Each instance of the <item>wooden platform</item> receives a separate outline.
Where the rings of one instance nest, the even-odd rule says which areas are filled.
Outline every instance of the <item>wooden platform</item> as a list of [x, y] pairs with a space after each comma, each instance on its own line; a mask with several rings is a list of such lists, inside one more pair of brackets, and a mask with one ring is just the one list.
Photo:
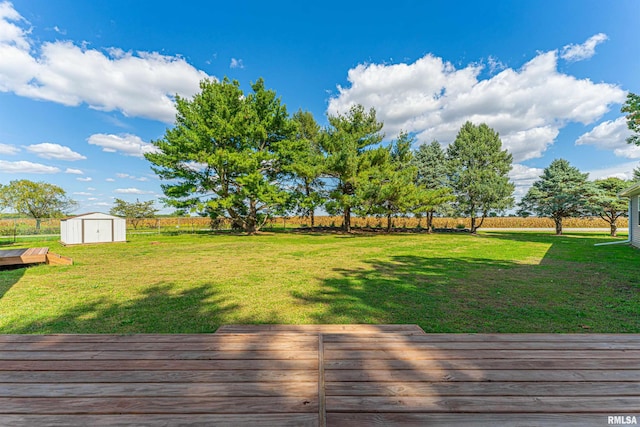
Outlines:
[[50, 252], [48, 247], [40, 247], [36, 248], [15, 249], [5, 250], [0, 250], [0, 266], [10, 266], [43, 263], [58, 265], [71, 265], [73, 262], [71, 258], [66, 257]]
[[525, 334], [521, 335], [427, 334], [413, 325], [333, 325], [287, 326], [223, 326], [215, 335], [0, 335], [0, 424], [17, 426], [192, 425], [359, 426], [386, 425], [445, 426], [607, 426], [609, 416], [640, 416], [640, 335], [577, 335]]

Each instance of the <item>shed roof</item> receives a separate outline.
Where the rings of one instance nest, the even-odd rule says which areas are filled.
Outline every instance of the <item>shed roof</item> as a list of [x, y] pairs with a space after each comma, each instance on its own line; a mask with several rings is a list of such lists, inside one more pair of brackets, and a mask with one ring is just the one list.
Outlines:
[[640, 181], [629, 188], [621, 192], [619, 195], [623, 197], [631, 197], [640, 194]]
[[92, 212], [88, 213], [82, 214], [79, 215], [63, 219], [61, 220], [64, 221], [75, 219], [124, 219], [124, 218], [117, 216], [112, 215], [98, 212]]

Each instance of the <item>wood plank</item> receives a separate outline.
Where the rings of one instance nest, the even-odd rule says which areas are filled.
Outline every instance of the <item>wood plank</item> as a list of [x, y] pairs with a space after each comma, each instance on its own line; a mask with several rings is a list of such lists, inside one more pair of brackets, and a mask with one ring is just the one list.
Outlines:
[[469, 334], [465, 333], [455, 334], [450, 333], [413, 335], [409, 338], [402, 336], [395, 336], [391, 334], [355, 334], [347, 336], [340, 334], [331, 334], [327, 333], [324, 338], [326, 343], [335, 342], [353, 341], [363, 339], [376, 339], [392, 341], [395, 340], [401, 341], [412, 340], [430, 342], [450, 342], [454, 343], [469, 342], [572, 342], [582, 342], [586, 343], [597, 342], [640, 342], [640, 334], [605, 334], [587, 333], [559, 334], [547, 333], [543, 334], [535, 333], [503, 334]]
[[264, 340], [264, 334], [259, 333], [247, 334], [125, 334], [121, 335], [111, 334], [54, 334], [38, 335], [10, 334], [0, 335], [0, 345], [7, 343], [44, 343], [57, 344], [80, 343], [121, 343], [125, 344], [152, 343], [172, 343], [176, 344], [187, 343], [208, 343], [231, 342], [276, 341], [317, 342], [317, 334], [309, 335], [300, 334], [293, 332], [283, 332], [274, 335], [270, 335], [268, 340]]
[[326, 396], [476, 396], [583, 396], [640, 396], [640, 390], [638, 383], [628, 382], [430, 382], [425, 381], [421, 382], [326, 382]]
[[[470, 351], [438, 350], [424, 351], [408, 347], [399, 347], [392, 350], [333, 350], [327, 346], [325, 350], [325, 358], [333, 360], [366, 359], [371, 360], [375, 359], [382, 360], [444, 360], [448, 361], [470, 359], [506, 359], [510, 360], [525, 359], [590, 359], [640, 359], [640, 350], [587, 350], [583, 351], [577, 350], [480, 350]], [[0, 352], [0, 359], [3, 359], [4, 352]]]
[[161, 415], [150, 414], [130, 415], [111, 414], [105, 415], [2, 415], [2, 425], [8, 427], [37, 427], [41, 426], [56, 427], [128, 427], [132, 426], [141, 427], [151, 427], [177, 425], [183, 426], [250, 427], [318, 427], [317, 414], [294, 413], [270, 414], [261, 413], [257, 414], [183, 414]]
[[72, 258], [60, 255], [52, 252], [48, 252], [45, 257], [46, 261], [47, 264], [54, 265], [73, 265], [73, 261]]
[[108, 351], [131, 352], [149, 351], [192, 352], [217, 351], [270, 351], [274, 352], [298, 350], [311, 351], [317, 351], [317, 337], [311, 337], [314, 339], [295, 340], [278, 339], [272, 340], [257, 339], [251, 340], [212, 340], [204, 342], [190, 342], [178, 343], [166, 342], [152, 343], [148, 342], [132, 343], [86, 342], [71, 342], [62, 344], [53, 342], [35, 342], [31, 343], [15, 342], [0, 344], [0, 352], [10, 351], [31, 352], [55, 351], [62, 352], [81, 352]]
[[493, 342], [489, 341], [483, 342], [454, 342], [434, 343], [417, 336], [404, 341], [396, 340], [373, 339], [361, 340], [360, 339], [329, 342], [326, 343], [326, 348], [333, 350], [391, 350], [409, 348], [422, 351], [439, 350], [467, 350], [471, 351], [480, 350], [574, 350], [578, 351], [591, 350], [640, 350], [640, 341], [622, 342], [602, 342], [598, 341], [586, 342], [529, 342], [509, 341]]
[[161, 397], [145, 398], [141, 397], [133, 398], [129, 397], [119, 398], [112, 397], [88, 398], [0, 398], [0, 414], [150, 414], [193, 413], [197, 414], [208, 413], [222, 414], [243, 413], [313, 413], [317, 416], [318, 407], [315, 392], [314, 395], [290, 397], [285, 396], [271, 397], [211, 397], [207, 398], [199, 397], [186, 397], [177, 396], [165, 398]]
[[297, 325], [259, 324], [257, 325], [223, 325], [215, 332], [220, 334], [233, 333], [274, 333], [287, 332], [310, 333], [316, 334], [321, 333], [345, 334], [352, 333], [379, 333], [410, 334], [418, 334], [423, 335], [424, 331], [418, 325], [398, 324], [377, 325], [369, 324], [331, 324]]
[[56, 397], [130, 397], [134, 398], [138, 396], [151, 397], [170, 397], [174, 396], [189, 397], [248, 397], [287, 396], [292, 397], [313, 395], [318, 389], [317, 381], [309, 382], [291, 382], [287, 383], [279, 382], [261, 382], [171, 383], [84, 383], [64, 384], [48, 383], [26, 384], [0, 384], [0, 397], [29, 397], [33, 398]]
[[267, 360], [253, 359], [231, 360], [177, 360], [85, 360], [81, 361], [67, 360], [34, 360], [28, 361], [20, 360], [0, 362], [0, 371], [82, 371], [93, 370], [98, 371], [109, 370], [113, 371], [126, 370], [174, 370], [178, 371], [193, 370], [260, 370], [264, 369], [283, 370], [317, 369], [317, 359], [291, 360]]
[[408, 397], [401, 396], [383, 397], [339, 396], [327, 396], [327, 412], [447, 412], [470, 413], [570, 413], [604, 413], [615, 414], [636, 411], [640, 406], [640, 396], [624, 397], [590, 397], [535, 396], [531, 397], [519, 396], [480, 396], [476, 395], [462, 397], [448, 396], [426, 397]]
[[619, 370], [629, 369], [637, 370], [640, 365], [640, 361], [636, 359], [565, 359], [519, 359], [515, 361], [511, 359], [471, 359], [449, 360], [394, 360], [390, 359], [384, 360], [325, 360], [325, 368], [327, 375], [333, 370], [364, 370], [368, 371], [381, 370], [413, 370], [417, 372], [424, 370], [462, 371], [467, 370], [489, 370], [496, 369], [500, 370], [517, 369], [529, 370], [550, 369], [587, 369], [604, 370], [608, 369]]
[[[640, 383], [640, 370], [603, 370], [598, 369], [584, 370], [568, 369], [544, 370], [540, 369], [466, 370], [440, 369], [426, 370], [389, 370], [383, 369], [381, 370], [334, 370], [326, 371], [325, 377], [327, 382], [356, 382], [369, 381], [382, 382], [386, 381], [417, 382], [461, 382], [476, 381], [481, 382], [504, 381], [521, 382], [542, 381], [565, 382], [579, 381], [622, 382]], [[0, 381], [2, 377], [0, 373]]]
[[50, 361], [63, 360], [242, 360], [253, 359], [292, 360], [317, 359], [317, 350], [302, 351], [294, 350], [274, 350], [224, 351], [151, 351], [0, 351], [0, 362], [15, 360], [28, 361], [46, 360]]
[[327, 413], [327, 420], [329, 425], [337, 427], [361, 427], [401, 425], [405, 427], [422, 427], [426, 426], [433, 427], [518, 427], [526, 426], [549, 427], [600, 427], [608, 425], [608, 417], [612, 414], [608, 412], [597, 414], [530, 414], [526, 413], [510, 414], [438, 414], [420, 413], [416, 414], [390, 413]]
[[316, 369], [295, 370], [291, 369], [279, 369], [275, 366], [267, 367], [263, 369], [251, 369], [253, 366], [246, 366], [246, 369], [219, 370], [175, 370], [171, 371], [161, 370], [157, 371], [149, 370], [109, 370], [85, 371], [0, 371], [0, 383], [111, 383], [182, 383], [187, 382], [191, 383], [210, 382], [254, 382], [258, 381], [262, 383], [275, 382], [315, 382], [318, 377]]

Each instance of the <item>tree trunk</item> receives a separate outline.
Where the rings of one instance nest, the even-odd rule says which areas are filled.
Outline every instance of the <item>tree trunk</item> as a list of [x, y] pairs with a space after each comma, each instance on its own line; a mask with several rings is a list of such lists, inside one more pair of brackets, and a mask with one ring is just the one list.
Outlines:
[[254, 199], [249, 201], [249, 212], [245, 222], [245, 231], [250, 235], [256, 234], [257, 230], [257, 213]]
[[616, 221], [611, 221], [610, 224], [610, 234], [612, 237], [616, 237], [617, 235], [617, 226]]
[[475, 234], [477, 229], [476, 224], [476, 218], [475, 216], [471, 216], [471, 230], [470, 230], [472, 234]]
[[350, 207], [346, 207], [344, 211], [344, 217], [343, 215], [344, 221], [343, 228], [345, 232], [350, 233], [351, 231], [351, 227], [350, 222], [351, 216]]
[[428, 212], [427, 213], [427, 231], [428, 233], [432, 233], [433, 231], [433, 222], [434, 212], [432, 211]]
[[312, 229], [315, 225], [315, 213], [313, 207], [310, 211], [310, 222]]
[[40, 218], [36, 218], [36, 227], [35, 234], [39, 234], [41, 227], [41, 220]]
[[555, 219], [554, 217], [555, 227], [555, 234], [558, 235], [562, 235], [562, 217], [556, 217]]
[[387, 233], [391, 232], [392, 226], [392, 217], [391, 215], [387, 215], [387, 227], [386, 229]]

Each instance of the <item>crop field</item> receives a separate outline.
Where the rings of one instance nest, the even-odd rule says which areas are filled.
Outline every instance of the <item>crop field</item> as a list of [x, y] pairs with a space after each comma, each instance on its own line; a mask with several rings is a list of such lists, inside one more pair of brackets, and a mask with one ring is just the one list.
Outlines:
[[[74, 266], [41, 265], [0, 271], [0, 333], [198, 333], [215, 331], [220, 325], [235, 323], [274, 323], [297, 324], [332, 323], [416, 323], [428, 332], [640, 332], [640, 277], [638, 273], [639, 251], [626, 245], [597, 246], [593, 243], [617, 241], [600, 232], [566, 234], [561, 236], [538, 232], [486, 231], [474, 236], [465, 233], [419, 234], [356, 234], [291, 232], [265, 232], [252, 237], [225, 232], [192, 234], [131, 234], [127, 243], [61, 247], [56, 241], [31, 241], [28, 246], [49, 246], [52, 251], [74, 258]], [[1, 248], [21, 247], [5, 244]]]
[[[139, 232], [188, 233], [211, 229], [211, 222], [209, 218], [197, 217], [160, 217], [156, 218], [136, 220], [135, 225], [132, 220], [128, 220], [128, 232], [132, 233]], [[60, 228], [60, 219], [45, 219], [41, 221], [40, 230], [36, 230], [36, 220], [27, 218], [17, 219], [0, 219], [0, 237], [21, 236], [39, 234], [59, 234]], [[552, 219], [532, 217], [527, 218], [515, 217], [488, 217], [483, 224], [483, 228], [554, 228]], [[310, 221], [307, 217], [280, 217], [271, 219], [265, 224], [267, 229], [310, 227]], [[564, 221], [564, 228], [609, 228], [608, 223], [598, 217], [587, 217], [585, 218], [569, 218]], [[470, 228], [470, 218], [434, 218], [434, 228]], [[352, 227], [371, 228], [386, 228], [386, 219], [371, 217], [353, 217], [352, 222]], [[412, 229], [425, 226], [425, 222], [412, 217], [394, 219], [393, 223], [396, 228]], [[342, 223], [342, 218], [334, 216], [319, 216], [315, 218], [315, 227], [340, 227]], [[627, 218], [619, 218], [617, 228], [622, 229], [628, 227]], [[230, 229], [230, 221], [221, 221], [219, 229]]]

